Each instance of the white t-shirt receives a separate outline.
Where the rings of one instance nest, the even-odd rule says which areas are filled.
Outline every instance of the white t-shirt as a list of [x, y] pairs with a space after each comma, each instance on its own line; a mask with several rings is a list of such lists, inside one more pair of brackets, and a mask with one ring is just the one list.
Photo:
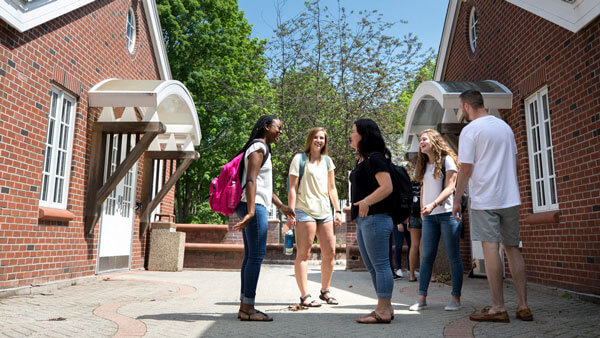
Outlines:
[[[271, 154], [269, 153], [268, 159], [260, 169], [257, 176], [256, 184], [257, 190], [256, 188], [255, 204], [260, 204], [264, 206], [268, 209], [270, 208], [272, 201], [272, 193], [273, 189], [272, 178], [272, 163]], [[244, 158], [244, 172], [242, 178], [245, 186], [248, 163], [248, 158], [250, 154], [258, 150], [263, 149], [263, 154], [266, 154], [267, 150], [266, 145], [261, 142], [257, 142], [250, 146], [245, 153]], [[244, 185], [241, 201], [246, 202], [246, 189]]]
[[[443, 176], [439, 178], [434, 178], [434, 174], [435, 164], [427, 163], [426, 169], [423, 178], [423, 207], [433, 202], [440, 194], [444, 187]], [[454, 197], [452, 193], [448, 198], [431, 211], [431, 215], [443, 213], [452, 212], [453, 200]], [[446, 177], [450, 171], [457, 172], [457, 167], [455, 162], [451, 156], [445, 156], [445, 161]]]
[[[323, 219], [332, 215], [332, 211], [328, 189], [328, 170], [332, 171], [336, 168], [330, 158], [322, 156], [319, 163], [311, 163], [307, 156], [303, 175], [298, 188], [297, 193], [296, 207], [316, 219]], [[290, 165], [289, 174], [299, 177], [299, 172], [301, 157], [301, 153], [294, 156]], [[327, 167], [327, 161], [329, 161], [329, 170]]]
[[459, 140], [459, 152], [458, 156], [459, 162], [473, 164], [473, 170], [471, 178], [472, 185], [470, 190], [471, 208], [477, 210], [503, 209], [521, 204], [516, 169], [516, 159], [517, 149], [513, 131], [504, 121], [494, 116], [490, 115], [478, 118], [468, 124], [461, 132]]

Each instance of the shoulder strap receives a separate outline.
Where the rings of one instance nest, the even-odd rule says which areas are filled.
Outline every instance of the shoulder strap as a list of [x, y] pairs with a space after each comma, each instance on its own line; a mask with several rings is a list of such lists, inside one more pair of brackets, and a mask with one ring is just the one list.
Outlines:
[[442, 185], [446, 184], [445, 183], [446, 173], [445, 163], [446, 157], [445, 155], [442, 159], [441, 167], [442, 181], [443, 182]]
[[[270, 153], [269, 146], [263, 141], [259, 139], [254, 139], [249, 145], [248, 147], [256, 143], [261, 143], [265, 145], [265, 154], [263, 154], [263, 160], [262, 158], [261, 168], [263, 167], [266, 162], [268, 158]], [[245, 166], [245, 154], [244, 154], [241, 161], [239, 169], [238, 176], [240, 182], [242, 181], [243, 175], [246, 169]], [[244, 189], [246, 185], [245, 181], [241, 189]]]
[[300, 186], [300, 182], [303, 176], [305, 168], [306, 162], [306, 154], [305, 152], [301, 152], [300, 164], [299, 169], [298, 183], [298, 187]]
[[325, 155], [324, 156], [326, 161], [327, 171], [329, 171], [330, 165], [330, 160], [329, 156]]

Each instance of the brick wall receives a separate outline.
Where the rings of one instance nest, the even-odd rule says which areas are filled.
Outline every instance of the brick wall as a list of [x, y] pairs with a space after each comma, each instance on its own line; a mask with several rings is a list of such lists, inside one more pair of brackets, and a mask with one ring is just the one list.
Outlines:
[[[125, 23], [130, 1], [97, 1], [21, 34], [0, 20], [0, 289], [16, 287], [95, 274], [98, 239], [98, 224], [90, 237], [83, 232], [83, 214], [90, 154], [91, 128], [99, 113], [98, 109], [89, 109], [87, 92], [90, 87], [107, 78], [142, 79], [160, 79], [141, 2], [133, 0], [137, 21], [137, 33], [135, 49], [131, 55], [126, 48]], [[66, 90], [77, 98], [72, 163], [67, 209], [76, 216], [70, 222], [38, 221], [38, 211], [41, 186], [43, 152], [47, 129], [47, 116], [49, 109], [50, 90], [53, 85]], [[145, 242], [139, 233], [139, 221], [136, 217], [131, 268], [143, 267]], [[173, 212], [173, 191], [163, 201], [163, 211]], [[136, 200], [140, 201], [142, 169], [140, 160], [138, 168], [138, 180]]]
[[[513, 93], [513, 108], [502, 112], [502, 118], [513, 128], [518, 146], [518, 174], [522, 203], [520, 222], [523, 251], [529, 281], [582, 292], [600, 294], [600, 86], [598, 79], [600, 71], [600, 18], [597, 18], [577, 33], [573, 33], [505, 1], [468, 1], [462, 4], [442, 81], [496, 80], [508, 87]], [[526, 98], [543, 86], [548, 87], [552, 134], [560, 214], [558, 224], [527, 224], [524, 219], [533, 214], [524, 102]], [[467, 28], [470, 10], [475, 4], [480, 28], [476, 53], [470, 51]]]

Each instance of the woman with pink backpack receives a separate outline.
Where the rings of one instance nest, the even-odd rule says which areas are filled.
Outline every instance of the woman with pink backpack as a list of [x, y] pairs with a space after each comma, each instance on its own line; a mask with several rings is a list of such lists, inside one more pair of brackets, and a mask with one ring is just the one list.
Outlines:
[[289, 217], [295, 217], [294, 211], [286, 205], [285, 206], [273, 192], [272, 177], [272, 164], [270, 150], [270, 144], [278, 141], [282, 131], [281, 121], [273, 116], [266, 115], [259, 118], [254, 127], [248, 141], [242, 149], [243, 157], [240, 167], [242, 174], [241, 182], [244, 186], [240, 202], [237, 206], [235, 212], [241, 220], [232, 228], [243, 231], [244, 257], [241, 269], [241, 283], [240, 308], [238, 314], [238, 318], [243, 321], [272, 321], [273, 318], [254, 308], [255, 302], [256, 288], [263, 259], [266, 252], [266, 247], [268, 224], [268, 210], [272, 202], [284, 214]]

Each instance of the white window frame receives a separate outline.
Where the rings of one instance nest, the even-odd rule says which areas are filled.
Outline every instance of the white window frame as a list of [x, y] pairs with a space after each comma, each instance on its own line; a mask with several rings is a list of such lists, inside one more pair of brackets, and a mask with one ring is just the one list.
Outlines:
[[530, 170], [530, 178], [532, 193], [533, 212], [535, 213], [556, 210], [559, 208], [558, 199], [558, 193], [556, 185], [556, 178], [555, 163], [552, 139], [548, 91], [547, 86], [533, 94], [525, 100], [525, 108], [527, 128], [528, 147], [528, 151]]
[[[69, 183], [70, 179], [74, 128], [76, 109], [76, 99], [58, 88], [53, 87], [51, 90], [47, 129], [44, 152], [44, 159], [42, 167], [42, 178], [40, 192], [40, 206], [62, 209], [66, 209], [68, 199]], [[56, 202], [57, 193], [56, 188], [57, 178], [61, 180], [61, 176], [57, 174], [57, 167], [61, 137], [62, 125], [67, 122], [68, 131], [66, 137], [66, 147], [60, 150], [65, 152], [62, 176], [63, 183], [60, 195], [61, 199]], [[62, 121], [63, 110], [67, 102], [71, 104], [68, 119], [68, 121]], [[47, 165], [48, 157], [50, 155], [50, 163]], [[52, 139], [50, 139], [50, 132], [52, 132]], [[56, 102], [52, 99], [56, 96]], [[52, 116], [54, 109], [55, 115]], [[47, 150], [51, 147], [50, 151]]]
[[130, 7], [128, 11], [127, 17], [126, 20], [126, 33], [127, 47], [129, 52], [132, 54], [135, 48], [136, 36], [136, 18], [134, 10]]
[[478, 25], [478, 19], [476, 13], [476, 8], [472, 7], [470, 14], [469, 21], [469, 39], [471, 50], [474, 54], [475, 53], [477, 46], [477, 42], [479, 30]]

